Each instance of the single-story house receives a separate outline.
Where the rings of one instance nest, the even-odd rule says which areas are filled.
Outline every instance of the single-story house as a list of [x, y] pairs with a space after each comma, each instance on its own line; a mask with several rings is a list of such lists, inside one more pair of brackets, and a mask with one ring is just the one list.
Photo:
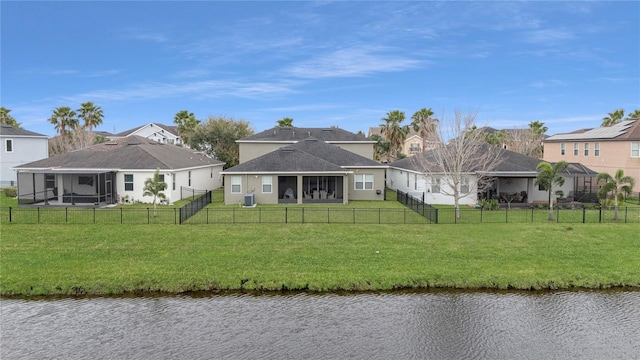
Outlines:
[[287, 145], [278, 147], [262, 155], [223, 171], [225, 187], [225, 204], [245, 203], [245, 196], [249, 195], [257, 203], [269, 204], [288, 203], [346, 203], [350, 200], [384, 200], [385, 172], [387, 166], [366, 157], [313, 137], [310, 137]]
[[[476, 205], [482, 198], [489, 199], [494, 198], [503, 203], [546, 203], [548, 199], [548, 191], [539, 187], [535, 182], [537, 175], [536, 167], [542, 160], [507, 150], [502, 150], [499, 164], [487, 174], [493, 180], [488, 188], [481, 192], [478, 191], [478, 174], [473, 171], [465, 173], [459, 190], [464, 196], [460, 198], [460, 205]], [[401, 159], [390, 164], [387, 173], [387, 187], [407, 193], [415, 197], [423, 199], [428, 204], [454, 205], [454, 198], [450, 195], [452, 192], [445, 174], [430, 171], [425, 167], [430, 161], [418, 161], [423, 157], [429, 157], [432, 153], [428, 151], [414, 157]], [[578, 163], [569, 163], [568, 168], [561, 174], [565, 179], [564, 185], [553, 190], [562, 190], [567, 201], [594, 202], [598, 187], [595, 180], [597, 173]]]
[[49, 156], [48, 147], [48, 137], [44, 135], [20, 128], [13, 127], [5, 124], [0, 124], [0, 187], [9, 186], [15, 186], [17, 182], [17, 175], [13, 168], [17, 166], [37, 160], [44, 159]]
[[191, 149], [165, 144], [139, 136], [130, 136], [15, 167], [18, 177], [18, 199], [20, 205], [35, 205], [64, 206], [86, 204], [103, 206], [120, 202], [152, 202], [153, 197], [143, 196], [145, 180], [154, 176], [155, 170], [159, 169], [161, 179], [168, 185], [164, 193], [168, 204], [181, 199], [181, 189], [212, 190], [222, 186], [220, 173], [224, 163]]

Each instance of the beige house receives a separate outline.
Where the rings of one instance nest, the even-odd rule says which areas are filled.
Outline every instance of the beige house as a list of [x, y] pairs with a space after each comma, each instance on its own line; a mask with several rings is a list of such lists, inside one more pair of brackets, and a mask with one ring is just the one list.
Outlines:
[[634, 178], [636, 183], [633, 192], [640, 192], [640, 119], [623, 121], [610, 127], [603, 127], [591, 129], [583, 129], [568, 133], [554, 135], [544, 140], [544, 160], [551, 162], [563, 161], [572, 162], [578, 162], [597, 172], [606, 172], [613, 176], [618, 169], [623, 169], [626, 175]]
[[[226, 204], [267, 204], [289, 203], [294, 204], [317, 203], [346, 203], [350, 200], [384, 200], [384, 195], [386, 166], [373, 160], [373, 146], [375, 142], [358, 135], [336, 128], [323, 129], [317, 128], [277, 127], [237, 141], [240, 146], [240, 164], [223, 171]], [[314, 134], [324, 137], [318, 139]]]
[[[442, 145], [442, 143], [437, 139], [437, 135], [434, 135], [432, 139], [425, 139], [420, 136], [420, 134], [412, 130], [407, 134], [407, 135], [401, 147], [400, 152], [407, 156], [412, 156], [421, 153], [425, 151], [431, 150]], [[373, 135], [377, 135], [383, 137], [380, 127], [370, 127], [367, 135], [369, 138]]]

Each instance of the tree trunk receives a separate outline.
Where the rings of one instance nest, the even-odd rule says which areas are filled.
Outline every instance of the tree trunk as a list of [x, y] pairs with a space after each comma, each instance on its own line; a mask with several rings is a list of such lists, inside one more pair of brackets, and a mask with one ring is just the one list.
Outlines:
[[550, 189], [549, 194], [549, 212], [548, 221], [554, 221], [553, 212], [553, 201], [551, 193], [552, 193], [552, 189]]

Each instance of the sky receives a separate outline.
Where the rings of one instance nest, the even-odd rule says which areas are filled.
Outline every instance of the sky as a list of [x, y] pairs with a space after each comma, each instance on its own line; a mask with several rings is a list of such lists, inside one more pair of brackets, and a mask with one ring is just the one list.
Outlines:
[[290, 117], [298, 127], [339, 127], [356, 133], [381, 124], [389, 111], [404, 110], [408, 125], [411, 115], [422, 108], [431, 108], [443, 124], [450, 122], [455, 112], [477, 113], [476, 125], [505, 129], [526, 127], [532, 121], [544, 122], [550, 135], [600, 125], [602, 118], [619, 107], [627, 113], [640, 108], [640, 1], [556, 1], [552, 2], [392, 1], [65, 1], [4, 1], [0, 2], [1, 29], [0, 102], [25, 129], [52, 136], [56, 131], [48, 119], [56, 107], [67, 106], [77, 110], [83, 102], [92, 101], [104, 110], [103, 124], [96, 129], [116, 133], [152, 122], [172, 125], [175, 113], [186, 109], [202, 121], [211, 116], [248, 121], [256, 132], [274, 127], [279, 119]]

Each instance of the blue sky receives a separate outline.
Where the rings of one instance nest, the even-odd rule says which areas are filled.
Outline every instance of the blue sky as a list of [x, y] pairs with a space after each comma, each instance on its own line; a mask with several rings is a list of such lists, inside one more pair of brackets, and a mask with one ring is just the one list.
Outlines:
[[78, 108], [81, 102], [92, 101], [104, 109], [104, 124], [97, 129], [116, 133], [150, 122], [172, 124], [175, 113], [187, 109], [201, 119], [220, 115], [250, 122], [257, 132], [272, 127], [282, 117], [291, 117], [297, 127], [337, 126], [355, 132], [379, 125], [388, 112], [397, 109], [405, 111], [409, 123], [411, 114], [423, 107], [432, 108], [440, 119], [447, 122], [455, 111], [478, 111], [477, 125], [499, 128], [525, 127], [536, 119], [548, 125], [550, 135], [599, 125], [602, 117], [620, 107], [628, 112], [640, 107], [640, 1], [600, 2], [477, 2], [289, 1], [179, 2], [157, 1], [119, 2], [79, 1], [59, 2], [1, 1], [1, 103], [27, 129], [49, 135], [56, 132], [47, 120], [56, 106]]

